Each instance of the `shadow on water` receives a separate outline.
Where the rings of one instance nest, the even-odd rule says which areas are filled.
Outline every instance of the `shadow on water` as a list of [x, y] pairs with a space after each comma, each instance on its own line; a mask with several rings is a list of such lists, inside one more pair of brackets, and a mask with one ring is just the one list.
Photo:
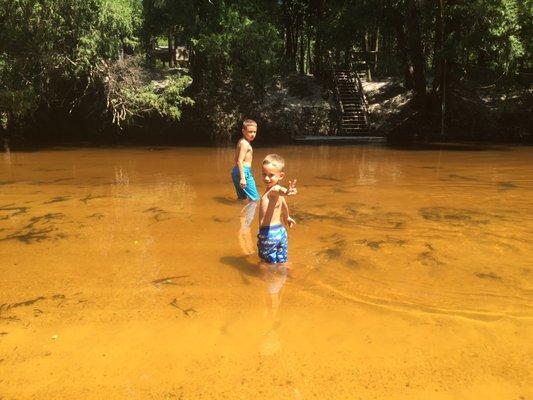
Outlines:
[[228, 265], [236, 269], [239, 273], [249, 275], [247, 276], [260, 277], [260, 271], [257, 264], [251, 262], [249, 256], [239, 256], [241, 257], [234, 256], [225, 256], [220, 258], [220, 262], [226, 265]]
[[236, 201], [226, 197], [218, 196], [213, 197], [213, 199], [219, 203], [226, 205], [235, 205], [236, 203]]
[[55, 197], [48, 201], [41, 203], [44, 204], [50, 204], [62, 202], [66, 201], [72, 198], [70, 197], [72, 196], [57, 196], [59, 197]]

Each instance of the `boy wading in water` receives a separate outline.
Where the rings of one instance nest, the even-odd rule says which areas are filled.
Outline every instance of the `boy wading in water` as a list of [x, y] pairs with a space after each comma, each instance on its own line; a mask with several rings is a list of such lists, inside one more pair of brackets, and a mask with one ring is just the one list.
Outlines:
[[250, 143], [254, 140], [257, 132], [257, 124], [254, 120], [248, 119], [243, 122], [242, 132], [243, 136], [239, 141], [236, 148], [235, 157], [235, 165], [232, 170], [232, 179], [234, 184], [238, 199], [247, 199], [254, 202], [258, 201], [260, 197], [258, 192], [256, 186], [252, 171], [253, 150]]
[[244, 254], [249, 255], [254, 253], [254, 247], [250, 230], [250, 225], [254, 218], [258, 200], [260, 199], [256, 186], [252, 171], [253, 150], [251, 144], [257, 133], [257, 123], [253, 120], [247, 119], [243, 122], [242, 131], [242, 136], [237, 145], [235, 153], [235, 164], [232, 170], [232, 178], [238, 199], [250, 202], [240, 211], [240, 227], [238, 237], [241, 248]]
[[259, 220], [260, 226], [257, 243], [259, 256], [263, 263], [270, 264], [282, 264], [286, 263], [288, 255], [288, 242], [287, 233], [283, 223], [290, 228], [294, 226], [296, 222], [290, 217], [287, 203], [284, 197], [297, 194], [296, 181], [289, 181], [289, 188], [281, 187], [279, 183], [284, 177], [284, 161], [282, 157], [276, 154], [271, 154], [266, 156], [263, 162], [262, 169], [263, 180], [266, 186], [266, 190], [260, 199]]

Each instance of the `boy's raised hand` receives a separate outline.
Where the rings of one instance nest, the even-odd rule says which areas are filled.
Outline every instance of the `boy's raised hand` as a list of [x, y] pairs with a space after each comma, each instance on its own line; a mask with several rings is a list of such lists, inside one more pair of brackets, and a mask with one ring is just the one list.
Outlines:
[[291, 181], [289, 181], [289, 184], [287, 192], [287, 196], [289, 196], [297, 194], [298, 190], [297, 192], [296, 184], [297, 180], [295, 179]]

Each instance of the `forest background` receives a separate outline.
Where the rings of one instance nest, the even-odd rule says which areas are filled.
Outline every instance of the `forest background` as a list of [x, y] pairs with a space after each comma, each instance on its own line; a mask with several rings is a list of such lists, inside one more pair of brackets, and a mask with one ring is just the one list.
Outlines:
[[[414, 126], [425, 139], [451, 139], [532, 141], [531, 101], [533, 1], [529, 0], [233, 0], [0, 0], [0, 136], [7, 140], [37, 143], [143, 139], [171, 142], [227, 140], [237, 132], [244, 117], [254, 117], [259, 120], [263, 139], [289, 138], [295, 131], [279, 125], [280, 114], [268, 117], [265, 98], [288, 87], [288, 94], [305, 99], [313, 85], [322, 86], [324, 99], [328, 97], [328, 71], [332, 68], [355, 68], [363, 64], [374, 80], [388, 79], [395, 91], [409, 94], [401, 115], [388, 130], [400, 138], [411, 138]], [[449, 133], [443, 138], [441, 128], [445, 124]], [[281, 101], [277, 108], [287, 109]]]

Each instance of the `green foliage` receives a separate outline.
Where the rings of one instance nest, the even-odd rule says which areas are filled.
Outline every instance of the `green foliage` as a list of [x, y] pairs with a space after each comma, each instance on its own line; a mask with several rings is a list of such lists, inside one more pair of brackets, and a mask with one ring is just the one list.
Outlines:
[[256, 97], [262, 97], [266, 89], [273, 81], [275, 75], [279, 73], [281, 63], [282, 41], [281, 34], [274, 23], [274, 16], [264, 13], [269, 7], [262, 8], [258, 6], [261, 2], [246, 1], [234, 2], [213, 1], [213, 4], [207, 2], [195, 9], [195, 15], [190, 18], [191, 24], [182, 30], [194, 55], [191, 62], [192, 74], [195, 79], [194, 91], [199, 113], [206, 115], [215, 132], [215, 136], [228, 136], [242, 115], [251, 112], [245, 105], [250, 105]]
[[[443, 1], [393, 0], [341, 0], [333, 2], [321, 0], [117, 0], [0, 0], [0, 110], [15, 120], [31, 119], [36, 110], [58, 110], [68, 113], [94, 103], [94, 114], [109, 110], [116, 123], [129, 122], [139, 116], [154, 115], [173, 120], [179, 119], [183, 107], [193, 102], [183, 95], [185, 88], [195, 100], [197, 114], [208, 121], [219, 135], [227, 135], [244, 115], [253, 115], [257, 102], [279, 75], [289, 71], [303, 74], [326, 68], [326, 59], [330, 53], [338, 64], [347, 66], [355, 57], [376, 63], [372, 73], [408, 70], [413, 63], [412, 44], [408, 24], [409, 5], [416, 4], [416, 23], [418, 59], [424, 58], [417, 69], [438, 77], [438, 64], [445, 59], [452, 75], [458, 77], [471, 68], [480, 67], [494, 74], [509, 74], [532, 67], [533, 0], [465, 0]], [[163, 69], [158, 72], [146, 67], [156, 65], [154, 46], [168, 42], [189, 48], [190, 54], [189, 73], [194, 79]], [[147, 58], [148, 64], [123, 62], [131, 54]], [[442, 24], [439, 25], [439, 5], [444, 4]], [[362, 53], [373, 50], [379, 43], [379, 53]], [[439, 42], [439, 26], [442, 30], [443, 43]]]
[[278, 71], [281, 46], [280, 34], [273, 24], [264, 21], [254, 20], [244, 15], [234, 6], [221, 9], [219, 27], [214, 31], [206, 31], [200, 34], [198, 38], [191, 40], [194, 49], [198, 54], [201, 60], [203, 72], [207, 81], [220, 85], [231, 81], [237, 91], [244, 91], [247, 87], [261, 94], [271, 81], [274, 74]]
[[139, 82], [134, 82], [134, 84], [120, 86], [117, 91], [110, 98], [110, 109], [118, 112], [113, 115], [113, 122], [120, 126], [121, 122], [124, 121], [128, 124], [134, 122], [135, 118], [148, 116], [156, 114], [163, 118], [173, 121], [177, 121], [181, 118], [182, 112], [182, 107], [188, 105], [193, 105], [194, 101], [188, 97], [183, 96], [183, 92], [192, 82], [191, 78], [187, 76], [174, 76], [170, 75], [163, 79], [143, 84]]
[[[103, 61], [117, 59], [124, 48], [134, 48], [137, 42], [136, 33], [140, 25], [140, 0], [1, 0], [0, 9], [0, 19], [4, 22], [0, 27], [0, 78], [3, 88], [11, 96], [2, 96], [4, 102], [0, 106], [18, 112], [25, 110], [30, 113], [39, 105], [52, 109], [72, 110], [86, 93]], [[19, 97], [15, 93], [25, 93]]]
[[106, 95], [107, 112], [111, 117], [112, 123], [119, 127], [139, 122], [142, 118], [156, 115], [170, 121], [178, 121], [181, 116], [182, 106], [195, 104], [190, 98], [183, 95], [184, 91], [190, 86], [192, 79], [175, 71], [171, 73], [144, 67], [140, 56], [128, 56], [122, 60], [105, 65], [104, 69], [100, 73], [99, 80], [103, 86], [102, 91]]
[[522, 28], [519, 15], [521, 1], [513, 0], [477, 0], [466, 3], [460, 3], [446, 8], [448, 22], [455, 27], [446, 44], [446, 55], [464, 67], [475, 63], [480, 66], [484, 66], [496, 72], [508, 72], [525, 54], [525, 45], [520, 36]]

